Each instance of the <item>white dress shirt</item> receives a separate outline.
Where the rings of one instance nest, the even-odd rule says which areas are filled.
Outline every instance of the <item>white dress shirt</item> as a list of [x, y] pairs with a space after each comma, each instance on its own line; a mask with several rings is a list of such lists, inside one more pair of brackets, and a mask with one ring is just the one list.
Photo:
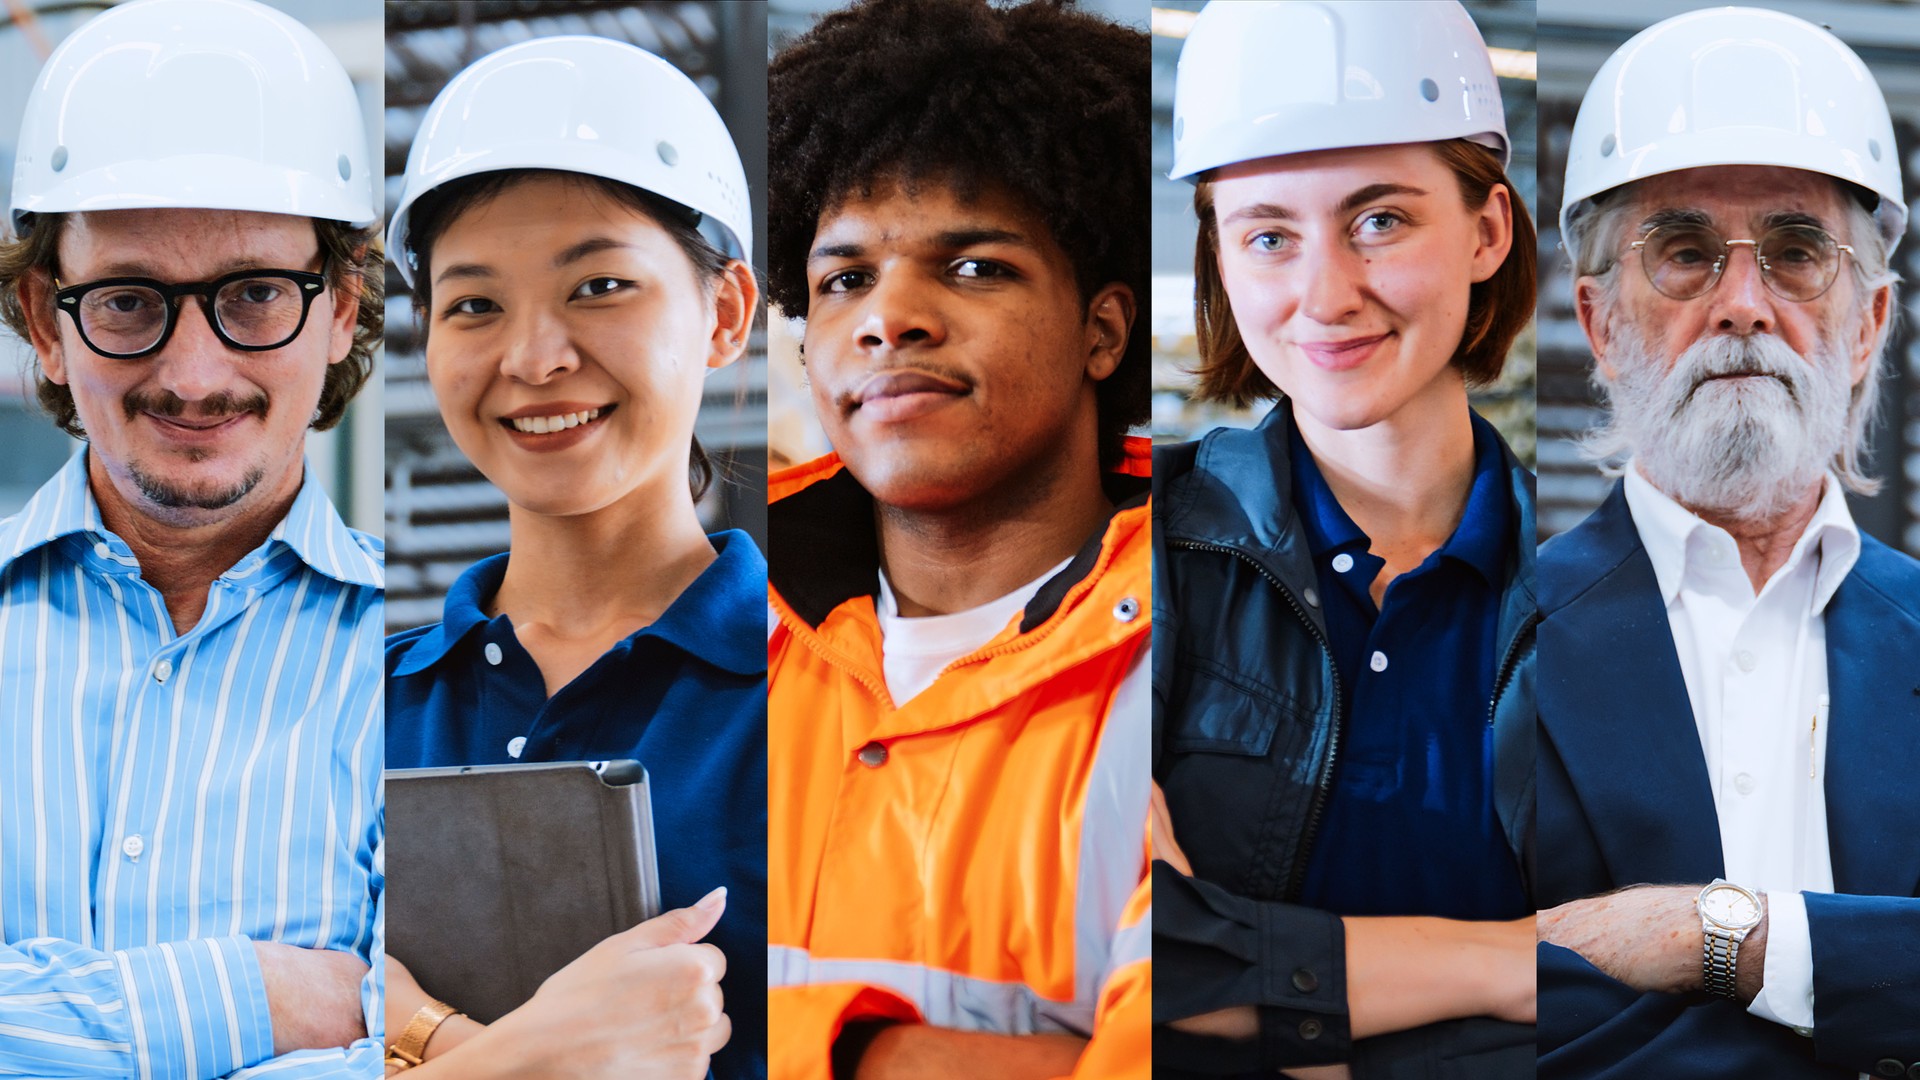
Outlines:
[[1787, 559], [1756, 595], [1731, 535], [1676, 503], [1629, 466], [1624, 495], [1655, 572], [1697, 725], [1716, 808], [1727, 879], [1768, 895], [1769, 931], [1762, 990], [1748, 1009], [1754, 1015], [1810, 1033], [1813, 1023], [1813, 975], [1810, 937], [1802, 891], [1833, 892], [1824, 785], [1828, 695], [1824, 609], [1858, 557], [1861, 544], [1837, 478], [1827, 476], [1818, 508]]

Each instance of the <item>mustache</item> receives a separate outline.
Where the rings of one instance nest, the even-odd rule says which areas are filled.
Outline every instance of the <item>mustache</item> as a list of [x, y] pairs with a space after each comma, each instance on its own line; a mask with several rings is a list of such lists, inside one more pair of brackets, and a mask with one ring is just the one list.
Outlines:
[[[196, 419], [214, 419], [234, 415], [257, 414], [264, 419], [270, 407], [270, 400], [264, 392], [244, 397], [224, 391], [201, 399], [195, 413]], [[124, 395], [123, 404], [127, 419], [131, 420], [143, 412], [167, 418], [184, 416], [189, 404], [173, 392], [165, 390], [146, 392], [135, 390]]]
[[1686, 388], [1675, 396], [1675, 413], [1684, 409], [1707, 383], [1723, 378], [1740, 377], [1770, 377], [1780, 382], [1797, 406], [1803, 401], [1806, 379], [1812, 374], [1808, 364], [1780, 338], [1770, 334], [1756, 334], [1746, 337], [1715, 337], [1686, 350], [1676, 362], [1666, 381]]

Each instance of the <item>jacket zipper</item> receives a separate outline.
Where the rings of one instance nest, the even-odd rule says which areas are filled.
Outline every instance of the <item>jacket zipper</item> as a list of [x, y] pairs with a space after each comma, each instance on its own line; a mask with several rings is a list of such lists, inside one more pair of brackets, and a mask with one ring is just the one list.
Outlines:
[[1496, 722], [1497, 704], [1515, 667], [1521, 644], [1540, 619], [1537, 611], [1530, 614], [1509, 644], [1497, 673], [1489, 705], [1488, 722], [1490, 726]]
[[1319, 644], [1326, 656], [1333, 681], [1332, 713], [1333, 721], [1323, 770], [1311, 803], [1307, 825], [1289, 879], [1285, 899], [1289, 901], [1297, 900], [1303, 887], [1308, 863], [1329, 792], [1339, 749], [1342, 726], [1341, 703], [1342, 699], [1341, 682], [1328, 639], [1313, 622], [1288, 588], [1257, 561], [1239, 550], [1223, 546], [1187, 541], [1169, 541], [1170, 545], [1183, 549], [1228, 554], [1250, 565], [1279, 592]]

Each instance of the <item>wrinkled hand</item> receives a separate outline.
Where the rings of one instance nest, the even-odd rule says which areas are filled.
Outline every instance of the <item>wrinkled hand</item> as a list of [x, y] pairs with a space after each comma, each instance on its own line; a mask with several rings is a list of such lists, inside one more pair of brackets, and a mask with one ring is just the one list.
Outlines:
[[1190, 864], [1175, 838], [1170, 815], [1163, 794], [1156, 781], [1152, 786], [1151, 797], [1151, 844], [1153, 857], [1164, 861], [1185, 876], [1193, 876]]
[[331, 950], [303, 948], [275, 942], [254, 942], [268, 1003], [276, 1057], [298, 1050], [344, 1048], [367, 1035], [366, 1018], [361, 999], [361, 984], [369, 966], [353, 954]]
[[724, 955], [713, 945], [697, 944], [717, 923], [725, 907], [725, 890], [717, 890], [692, 907], [673, 910], [605, 940], [546, 980], [532, 999], [447, 1056], [446, 1062], [507, 1051], [524, 1064], [508, 1072], [515, 1077], [553, 1077], [568, 1080], [602, 1077], [624, 1080], [703, 1080], [712, 1055], [727, 1043], [731, 1030], [718, 983], [727, 969]]
[[[1537, 915], [1538, 941], [1571, 949], [1611, 978], [1643, 992], [1682, 993], [1703, 990], [1702, 935], [1696, 900], [1701, 886], [1635, 886], [1617, 892], [1571, 901]], [[1748, 972], [1751, 947], [1763, 957], [1765, 921], [1749, 935], [1741, 950], [1741, 974]]]

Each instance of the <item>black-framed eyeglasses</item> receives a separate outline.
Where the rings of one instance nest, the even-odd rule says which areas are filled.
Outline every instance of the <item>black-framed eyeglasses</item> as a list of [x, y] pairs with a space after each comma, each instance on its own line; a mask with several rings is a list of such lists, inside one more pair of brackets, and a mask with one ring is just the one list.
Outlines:
[[1803, 303], [1821, 297], [1837, 279], [1842, 252], [1858, 261], [1854, 247], [1837, 243], [1833, 236], [1817, 226], [1802, 224], [1780, 225], [1766, 231], [1757, 239], [1724, 239], [1715, 229], [1699, 224], [1673, 223], [1659, 225], [1630, 246], [1640, 252], [1643, 269], [1655, 290], [1672, 299], [1687, 300], [1703, 295], [1715, 287], [1736, 247], [1752, 248], [1765, 284], [1777, 297]]
[[266, 351], [286, 346], [302, 332], [313, 301], [327, 286], [324, 272], [280, 269], [243, 270], [206, 282], [170, 284], [141, 277], [114, 277], [63, 287], [56, 278], [56, 306], [70, 314], [85, 344], [99, 355], [114, 359], [134, 359], [152, 354], [167, 344], [177, 324], [180, 298], [197, 295], [215, 335], [227, 346], [241, 351]]

